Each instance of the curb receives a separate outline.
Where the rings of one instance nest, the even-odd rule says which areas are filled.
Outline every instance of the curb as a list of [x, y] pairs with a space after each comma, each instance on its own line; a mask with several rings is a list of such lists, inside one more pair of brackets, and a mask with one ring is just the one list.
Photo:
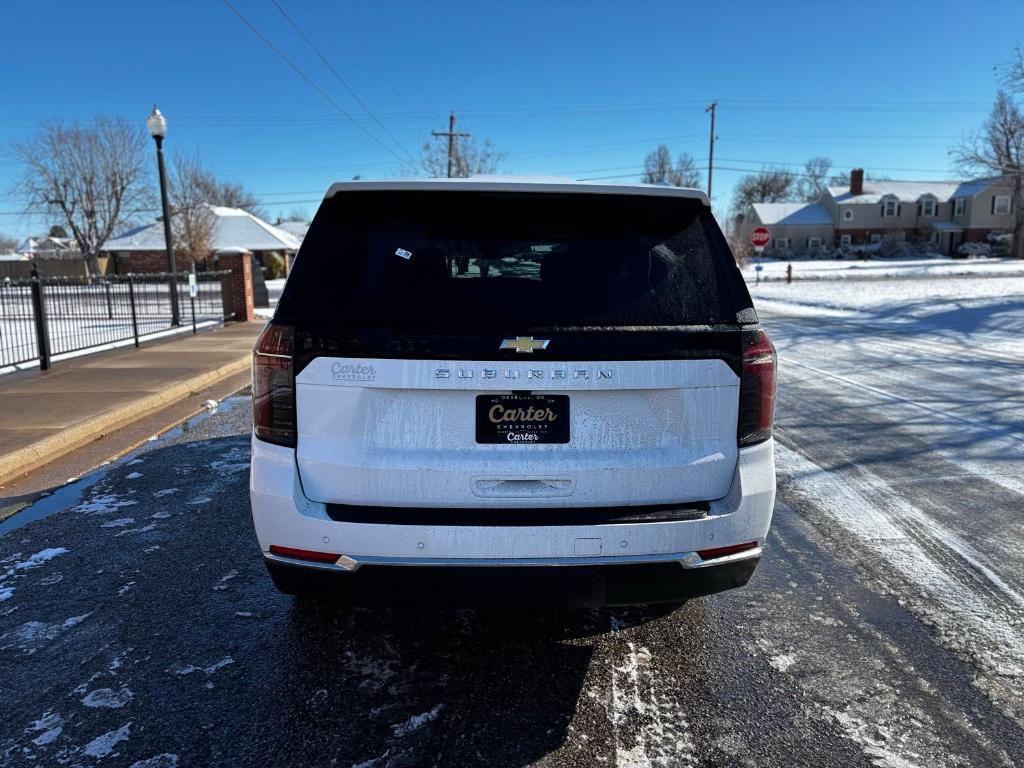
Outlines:
[[251, 355], [247, 353], [237, 359], [216, 369], [195, 376], [171, 386], [166, 389], [94, 417], [8, 454], [0, 455], [0, 485], [27, 473], [111, 432], [198, 392], [248, 368], [251, 361]]

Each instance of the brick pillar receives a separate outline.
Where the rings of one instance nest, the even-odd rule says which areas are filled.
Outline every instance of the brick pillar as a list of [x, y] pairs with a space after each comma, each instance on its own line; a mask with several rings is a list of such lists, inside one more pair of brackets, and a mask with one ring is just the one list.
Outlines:
[[250, 321], [255, 319], [251, 269], [252, 255], [248, 250], [239, 252], [219, 253], [217, 257], [217, 269], [222, 270], [230, 270], [230, 274], [221, 276], [222, 297], [225, 320]]

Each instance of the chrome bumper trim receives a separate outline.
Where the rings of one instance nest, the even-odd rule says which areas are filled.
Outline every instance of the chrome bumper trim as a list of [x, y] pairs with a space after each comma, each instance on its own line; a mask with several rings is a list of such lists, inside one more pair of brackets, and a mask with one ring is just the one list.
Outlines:
[[267, 552], [263, 553], [265, 559], [283, 564], [336, 572], [353, 573], [363, 565], [409, 567], [530, 567], [610, 565], [675, 562], [685, 569], [700, 569], [760, 557], [764, 547], [759, 547], [710, 560], [703, 560], [694, 552], [636, 555], [544, 558], [501, 559], [497, 558], [478, 558], [470, 559], [448, 558], [341, 555], [335, 563], [319, 563], [285, 557]]

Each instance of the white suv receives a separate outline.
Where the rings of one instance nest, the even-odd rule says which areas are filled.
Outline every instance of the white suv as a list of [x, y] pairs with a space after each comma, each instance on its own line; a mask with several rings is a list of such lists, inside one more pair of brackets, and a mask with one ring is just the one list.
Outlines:
[[775, 491], [772, 430], [776, 359], [725, 241], [702, 192], [658, 186], [490, 179], [341, 183], [331, 187], [307, 233], [273, 319], [256, 344], [253, 368], [252, 514], [264, 559], [277, 588], [289, 594], [329, 593], [351, 602], [475, 604], [488, 601], [599, 605], [675, 601], [744, 585], [758, 563], [772, 515]]

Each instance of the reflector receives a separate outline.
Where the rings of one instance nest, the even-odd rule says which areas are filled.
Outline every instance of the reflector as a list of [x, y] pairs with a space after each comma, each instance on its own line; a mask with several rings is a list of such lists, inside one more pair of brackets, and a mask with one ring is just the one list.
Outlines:
[[756, 548], [759, 545], [757, 541], [745, 543], [697, 551], [698, 556], [703, 560], [708, 560], [722, 557]]
[[341, 555], [337, 554], [306, 550], [275, 545], [271, 545], [269, 549], [271, 554], [297, 559], [326, 563], [332, 563], [338, 560]]

